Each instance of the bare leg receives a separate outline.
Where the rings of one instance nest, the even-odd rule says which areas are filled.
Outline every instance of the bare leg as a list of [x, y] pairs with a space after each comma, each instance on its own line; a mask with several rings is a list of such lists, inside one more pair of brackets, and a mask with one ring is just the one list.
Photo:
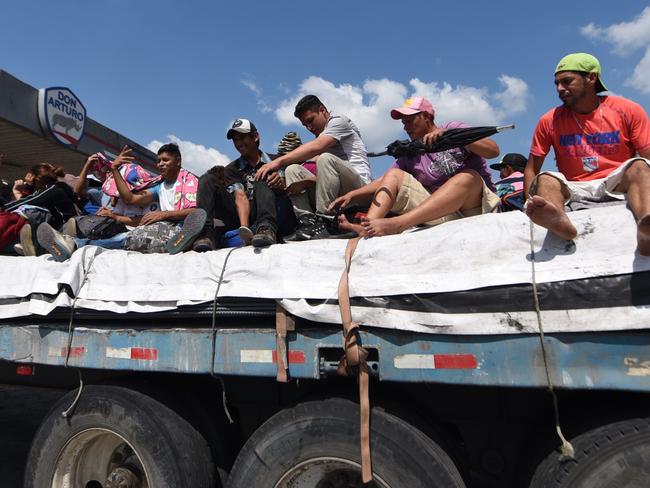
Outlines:
[[391, 168], [383, 175], [379, 189], [375, 193], [370, 207], [367, 214], [368, 218], [377, 218], [386, 216], [395, 203], [397, 196], [402, 184], [404, 176], [404, 172], [396, 168]]
[[250, 221], [250, 203], [246, 194], [242, 191], [235, 191], [235, 201], [236, 211], [239, 218], [240, 226], [249, 227]]
[[483, 181], [479, 174], [472, 170], [468, 170], [456, 174], [451, 178], [421, 204], [412, 210], [402, 215], [390, 219], [372, 218], [369, 211], [368, 217], [362, 223], [368, 236], [380, 236], [400, 233], [410, 227], [443, 217], [459, 210], [467, 210], [481, 206], [483, 186]]
[[561, 238], [568, 240], [574, 239], [577, 235], [577, 230], [569, 219], [564, 210], [564, 202], [567, 195], [560, 181], [555, 177], [548, 175], [539, 175], [537, 183], [537, 194], [530, 199], [526, 207], [526, 213], [533, 222], [549, 230]]
[[621, 182], [615, 190], [627, 193], [628, 203], [634, 214], [637, 219], [637, 241], [638, 251], [641, 255], [650, 256], [650, 168], [645, 161], [640, 160], [629, 165], [624, 174]]

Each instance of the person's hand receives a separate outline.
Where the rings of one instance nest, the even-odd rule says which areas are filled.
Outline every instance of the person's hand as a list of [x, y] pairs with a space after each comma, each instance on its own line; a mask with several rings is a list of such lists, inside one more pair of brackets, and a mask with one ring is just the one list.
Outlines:
[[14, 181], [12, 191], [16, 192], [16, 191], [20, 192], [25, 183], [26, 182], [22, 179], [18, 179]]
[[423, 136], [423, 142], [428, 145], [430, 145], [434, 143], [445, 133], [447, 129], [436, 127], [431, 131]]
[[285, 180], [276, 172], [275, 172], [268, 175], [266, 181], [268, 185], [272, 190], [277, 191], [285, 191]]
[[331, 202], [327, 209], [329, 212], [333, 212], [340, 208], [343, 209], [350, 205], [352, 200], [352, 196], [351, 198], [348, 193], [337, 198]]
[[140, 221], [140, 225], [146, 225], [154, 223], [160, 221], [165, 220], [165, 211], [150, 211], [145, 214]]
[[264, 164], [257, 170], [255, 177], [255, 181], [261, 181], [266, 180], [268, 175], [273, 172], [277, 171], [281, 167], [276, 161], [272, 161], [272, 162]]
[[114, 214], [112, 210], [105, 207], [101, 207], [97, 210], [96, 215], [101, 216], [109, 217], [114, 219]]
[[83, 169], [87, 171], [87, 172], [90, 171], [91, 166], [96, 163], [99, 159], [96, 153], [89, 156], [86, 161]]
[[135, 159], [131, 155], [132, 149], [127, 146], [123, 146], [122, 150], [115, 160], [111, 164], [111, 169], [118, 170], [120, 166], [124, 164], [130, 163]]
[[291, 196], [291, 195], [295, 195], [299, 194], [303, 192], [310, 187], [315, 186], [316, 182], [315, 177], [313, 178], [308, 178], [303, 180], [297, 181], [289, 185], [286, 189], [286, 193]]

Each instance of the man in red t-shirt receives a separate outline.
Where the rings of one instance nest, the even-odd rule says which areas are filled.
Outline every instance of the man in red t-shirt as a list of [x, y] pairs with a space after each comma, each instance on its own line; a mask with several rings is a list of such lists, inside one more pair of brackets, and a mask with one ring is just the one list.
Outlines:
[[[564, 211], [564, 204], [576, 201], [589, 201], [596, 202], [628, 198], [628, 203], [636, 218], [638, 227], [637, 235], [638, 253], [650, 256], [650, 150], [650, 123], [647, 115], [641, 106], [629, 100], [614, 96], [598, 96], [607, 89], [601, 79], [601, 66], [596, 58], [586, 53], [574, 53], [564, 57], [557, 66], [555, 73], [555, 85], [563, 105], [555, 108], [543, 115], [537, 125], [524, 174], [526, 194], [531, 196], [526, 205], [526, 212], [533, 222], [548, 229], [560, 237], [569, 240], [576, 238], [577, 230]], [[559, 172], [539, 172], [552, 145]]]

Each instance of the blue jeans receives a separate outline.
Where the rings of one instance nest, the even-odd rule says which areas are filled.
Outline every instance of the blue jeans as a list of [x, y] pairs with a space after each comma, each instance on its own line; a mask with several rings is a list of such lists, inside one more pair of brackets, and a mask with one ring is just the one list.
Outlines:
[[124, 232], [108, 238], [92, 240], [93, 239], [75, 237], [74, 240], [76, 244], [77, 248], [82, 247], [88, 245], [92, 245], [108, 249], [123, 249], [123, 245], [127, 235], [127, 232]]

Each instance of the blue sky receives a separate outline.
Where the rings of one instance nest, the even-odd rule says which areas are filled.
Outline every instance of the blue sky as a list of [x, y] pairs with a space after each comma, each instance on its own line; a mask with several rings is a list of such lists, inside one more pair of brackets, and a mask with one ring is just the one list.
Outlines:
[[[559, 103], [552, 82], [555, 63], [568, 52], [585, 51], [597, 56], [603, 66], [603, 80], [614, 93], [633, 99], [648, 109], [650, 98], [650, 7], [642, 2], [620, 1], [613, 8], [611, 1], [568, 2], [476, 1], [454, 2], [402, 0], [398, 2], [334, 0], [325, 2], [271, 1], [226, 2], [208, 1], [70, 1], [52, 2], [23, 0], [3, 5], [0, 67], [35, 87], [68, 86], [82, 100], [91, 118], [151, 148], [169, 140], [180, 141], [186, 166], [199, 174], [215, 163], [224, 164], [238, 155], [224, 135], [230, 123], [239, 116], [252, 119], [260, 130], [263, 149], [272, 152], [284, 133], [296, 129], [305, 141], [312, 138], [291, 115], [296, 99], [309, 92], [319, 95], [332, 111], [347, 114], [358, 124], [370, 150], [378, 150], [396, 138], [406, 138], [400, 123], [390, 119], [389, 110], [411, 95], [427, 95], [437, 109], [436, 122], [461, 120], [473, 125], [517, 124], [516, 130], [494, 136], [502, 151], [527, 153], [538, 116]], [[373, 175], [380, 176], [390, 163], [389, 158], [372, 159]]]

